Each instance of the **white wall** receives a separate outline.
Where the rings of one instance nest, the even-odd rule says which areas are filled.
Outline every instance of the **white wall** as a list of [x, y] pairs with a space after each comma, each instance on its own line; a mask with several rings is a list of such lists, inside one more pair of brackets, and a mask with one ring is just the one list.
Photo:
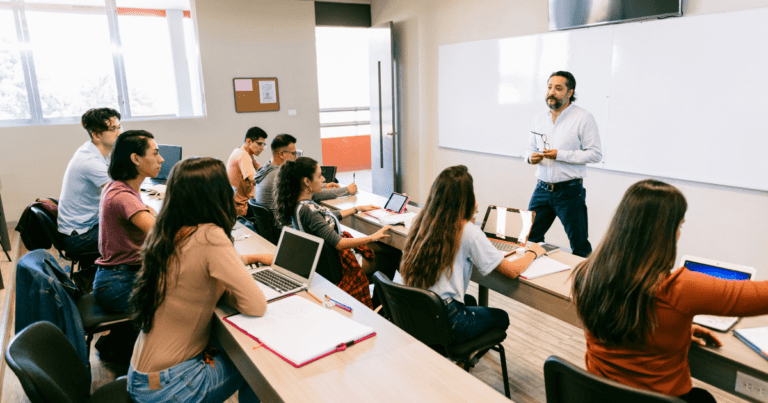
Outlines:
[[[259, 126], [269, 134], [269, 140], [279, 133], [289, 133], [298, 138], [298, 146], [306, 155], [322, 160], [319, 128], [314, 3], [305, 1], [263, 0], [196, 0], [196, 5], [207, 113], [205, 118], [123, 122], [123, 130], [142, 129], [152, 132], [159, 142], [182, 145], [184, 156], [212, 156], [226, 161], [233, 149], [241, 144], [248, 127]], [[79, 124], [66, 125], [5, 128], [0, 128], [0, 174], [3, 202], [8, 220], [16, 221], [24, 208], [38, 197], [59, 197], [64, 169], [75, 150], [89, 137]], [[232, 81], [233, 77], [277, 77], [281, 110], [277, 112], [235, 113]], [[264, 164], [272, 157], [268, 147], [258, 160]], [[288, 116], [288, 109], [298, 110], [296, 116]]]
[[[403, 146], [401, 150], [405, 177], [403, 181], [404, 190], [418, 202], [425, 202], [432, 181], [444, 167], [459, 164], [467, 165], [475, 180], [475, 188], [481, 213], [489, 203], [526, 208], [535, 184], [535, 168], [516, 158], [439, 148], [437, 130], [437, 83], [438, 45], [517, 36], [547, 32], [548, 6], [544, 0], [372, 0], [372, 16], [374, 25], [394, 20], [396, 40], [399, 47], [400, 98], [404, 109], [401, 129]], [[687, 197], [689, 208], [679, 244], [679, 256], [691, 254], [757, 267], [759, 278], [768, 278], [768, 260], [760, 252], [768, 240], [768, 193], [685, 181], [666, 180], [679, 188]], [[602, 238], [623, 192], [632, 184], [646, 177], [589, 168], [585, 183], [589, 213], [590, 239], [594, 247]], [[684, 0], [684, 15], [688, 16], [764, 7], [768, 7], [768, 0], [747, 0], [736, 2], [712, 0]], [[547, 240], [560, 245], [569, 245], [561, 224], [557, 221], [548, 234]], [[747, 98], [755, 89], [744, 89]], [[467, 141], [472, 141], [472, 134], [467, 132]], [[725, 158], [712, 163], [728, 163]]]

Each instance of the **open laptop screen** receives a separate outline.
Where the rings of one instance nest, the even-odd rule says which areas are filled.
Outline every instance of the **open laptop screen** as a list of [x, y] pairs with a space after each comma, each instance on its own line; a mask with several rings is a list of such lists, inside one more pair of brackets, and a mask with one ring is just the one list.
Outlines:
[[320, 246], [318, 242], [292, 233], [288, 231], [283, 231], [282, 237], [275, 258], [274, 265], [287, 270], [303, 278], [308, 279], [312, 270], [317, 253], [316, 252]]
[[327, 183], [331, 183], [335, 181], [335, 179], [337, 168], [336, 166], [321, 166], [321, 175], [325, 178], [325, 182]]
[[159, 154], [163, 157], [164, 161], [162, 164], [160, 172], [156, 178], [157, 179], [167, 179], [173, 166], [182, 159], [182, 146], [160, 144], [158, 147]]
[[709, 275], [714, 277], [731, 280], [750, 280], [750, 273], [742, 272], [705, 264], [686, 260], [684, 266], [689, 270]]
[[493, 206], [489, 206], [483, 221], [482, 229], [489, 238], [522, 244], [526, 243], [531, 229], [534, 218], [534, 213], [530, 211]]

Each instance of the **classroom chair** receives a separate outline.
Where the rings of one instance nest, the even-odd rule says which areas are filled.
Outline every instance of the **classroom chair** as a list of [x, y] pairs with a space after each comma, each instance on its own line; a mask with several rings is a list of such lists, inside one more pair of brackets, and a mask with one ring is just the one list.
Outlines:
[[80, 315], [83, 327], [86, 337], [86, 352], [90, 358], [90, 349], [94, 336], [99, 333], [111, 330], [121, 324], [128, 322], [131, 316], [129, 312], [114, 314], [110, 314], [105, 312], [98, 306], [92, 293], [81, 296], [76, 302], [76, 306]]
[[280, 236], [280, 228], [277, 224], [275, 217], [272, 211], [266, 207], [257, 203], [254, 199], [249, 199], [248, 203], [248, 207], [254, 219], [253, 218], [258, 234], [276, 246]]
[[10, 342], [5, 353], [6, 361], [18, 378], [27, 396], [32, 403], [69, 403], [92, 402], [126, 403], [131, 402], [127, 388], [127, 378], [119, 379], [101, 387], [91, 397], [90, 392], [91, 387], [89, 370], [80, 360], [73, 346], [66, 338], [59, 328], [48, 322], [37, 322], [20, 331]]
[[505, 353], [502, 343], [506, 336], [506, 331], [501, 329], [491, 329], [471, 340], [457, 344], [449, 322], [446, 308], [442, 299], [432, 291], [401, 285], [394, 283], [382, 272], [377, 271], [374, 275], [375, 286], [387, 316], [400, 328], [449, 359], [461, 363], [468, 373], [472, 367], [489, 349], [499, 352], [505, 393], [506, 397], [510, 398], [510, 393]]
[[552, 355], [544, 362], [544, 372], [547, 403], [611, 403], [615, 402], [630, 403], [685, 403], [682, 399], [646, 390], [635, 388], [595, 375], [584, 370], [559, 357]]
[[99, 257], [99, 253], [90, 253], [79, 255], [70, 255], [65, 253], [65, 247], [63, 235], [59, 233], [57, 225], [45, 211], [35, 206], [30, 206], [31, 211], [46, 234], [52, 244], [57, 250], [62, 258], [71, 263], [70, 278], [75, 271], [75, 267], [79, 265], [79, 269], [83, 271], [83, 263], [87, 263], [89, 267]]

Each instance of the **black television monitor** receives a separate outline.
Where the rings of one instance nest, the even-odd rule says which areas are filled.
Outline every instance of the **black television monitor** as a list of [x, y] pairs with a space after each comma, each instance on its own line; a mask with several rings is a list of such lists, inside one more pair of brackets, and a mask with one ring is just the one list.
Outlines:
[[657, 18], [678, 17], [682, 16], [682, 9], [681, 0], [607, 0], [603, 1], [585, 0], [549, 0], [549, 30], [554, 31], [599, 25], [610, 24]]

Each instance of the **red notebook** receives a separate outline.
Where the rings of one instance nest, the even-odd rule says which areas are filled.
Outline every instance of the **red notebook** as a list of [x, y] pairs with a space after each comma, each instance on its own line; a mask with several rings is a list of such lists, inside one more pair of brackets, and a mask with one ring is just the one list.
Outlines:
[[270, 303], [264, 317], [255, 317], [239, 314], [228, 316], [224, 320], [263, 345], [266, 348], [297, 368], [339, 351], [343, 351], [376, 334], [372, 328], [358, 323], [333, 309], [327, 309], [300, 296], [294, 295]]

